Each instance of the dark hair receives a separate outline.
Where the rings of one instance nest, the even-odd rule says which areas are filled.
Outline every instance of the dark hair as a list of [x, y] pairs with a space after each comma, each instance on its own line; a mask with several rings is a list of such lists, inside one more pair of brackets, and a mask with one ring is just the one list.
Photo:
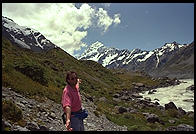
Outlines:
[[69, 84], [68, 79], [70, 79], [70, 75], [75, 74], [77, 78], [77, 73], [73, 71], [69, 71], [67, 72], [66, 81], [69, 85], [70, 83]]

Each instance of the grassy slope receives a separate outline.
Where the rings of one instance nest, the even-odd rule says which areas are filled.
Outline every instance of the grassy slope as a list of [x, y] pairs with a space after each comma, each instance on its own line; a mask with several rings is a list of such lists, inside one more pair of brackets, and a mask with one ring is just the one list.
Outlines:
[[[99, 64], [93, 61], [79, 61], [74, 58], [59, 48], [54, 49], [44, 53], [35, 53], [28, 50], [19, 48], [13, 45], [7, 40], [3, 37], [2, 44], [2, 82], [3, 86], [12, 88], [16, 91], [28, 97], [37, 99], [41, 101], [46, 97], [60, 104], [62, 91], [66, 84], [65, 79], [67, 70], [71, 70], [76, 71], [82, 80], [81, 89], [81, 93], [88, 96], [94, 96], [95, 100], [94, 101], [98, 108], [94, 111], [99, 114], [98, 115], [103, 113], [106, 114], [107, 118], [116, 123], [120, 125], [127, 125], [130, 130], [156, 130], [160, 127], [164, 128], [171, 125], [167, 123], [165, 126], [158, 124], [151, 124], [147, 123], [145, 119], [142, 115], [142, 113], [134, 114], [129, 113], [121, 115], [117, 114], [114, 107], [118, 105], [120, 106], [133, 107], [134, 109], [134, 102], [123, 102], [117, 103], [112, 100], [112, 95], [117, 92], [123, 89], [132, 90], [132, 82], [139, 82], [143, 83], [147, 85], [155, 85], [159, 84], [159, 81], [153, 81], [147, 77], [143, 76], [138, 73], [128, 73], [121, 71], [117, 74], [115, 70], [109, 70], [103, 67]], [[172, 119], [168, 112], [167, 116], [163, 116], [161, 111], [151, 108], [138, 110], [141, 112], [150, 112], [158, 114], [162, 120]], [[183, 117], [181, 121], [179, 118], [179, 123], [181, 122], [186, 123], [192, 125], [194, 124], [193, 120], [187, 117]], [[104, 96], [108, 100], [104, 102], [99, 100], [99, 98]]]

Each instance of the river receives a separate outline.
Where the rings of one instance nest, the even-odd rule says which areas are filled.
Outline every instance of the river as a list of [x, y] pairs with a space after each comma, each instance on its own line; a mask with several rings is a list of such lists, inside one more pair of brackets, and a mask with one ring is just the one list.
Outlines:
[[143, 93], [141, 93], [139, 94], [143, 96], [143, 98], [147, 97], [151, 98], [152, 102], [154, 102], [157, 100], [154, 100], [155, 98], [159, 100], [159, 104], [163, 106], [171, 101], [178, 107], [183, 107], [181, 108], [187, 112], [190, 111], [194, 111], [194, 106], [193, 108], [194, 102], [194, 91], [187, 91], [186, 88], [192, 85], [194, 85], [194, 79], [182, 79], [179, 81], [183, 82], [178, 85], [154, 89], [158, 92], [154, 92], [154, 94], [148, 94], [148, 91]]

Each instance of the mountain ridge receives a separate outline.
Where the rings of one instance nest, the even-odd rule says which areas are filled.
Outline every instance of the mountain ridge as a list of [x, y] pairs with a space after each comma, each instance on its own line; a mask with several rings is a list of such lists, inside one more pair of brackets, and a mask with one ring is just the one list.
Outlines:
[[[148, 73], [156, 77], [157, 76], [158, 78], [159, 74], [160, 73], [154, 73], [161, 69], [167, 62], [173, 64], [168, 60], [172, 57], [178, 57], [174, 55], [177, 55], [179, 51], [185, 48], [189, 48], [192, 56], [193, 55], [194, 57], [194, 52], [192, 51], [193, 47], [190, 47], [190, 44], [185, 44], [182, 45], [174, 41], [175, 42], [169, 43], [165, 43], [162, 47], [154, 49], [155, 50], [150, 51], [142, 50], [137, 48], [132, 50], [129, 50], [125, 49], [121, 50], [114, 48], [109, 47], [109, 48], [105, 47], [102, 43], [97, 41], [86, 49], [78, 58], [78, 59], [83, 60], [93, 60], [101, 64], [105, 67], [110, 68], [123, 68], [127, 69], [131, 71], [143, 71]], [[190, 66], [194, 65], [194, 60], [190, 60], [190, 63], [186, 63], [191, 65]], [[188, 73], [187, 77], [193, 77], [193, 75], [189, 74]], [[170, 77], [181, 77], [177, 75], [173, 76]], [[194, 68], [190, 68], [193, 72], [194, 72]], [[101, 47], [96, 47], [94, 50], [94, 46], [99, 46]], [[186, 57], [186, 54], [182, 56]], [[195, 42], [191, 43], [191, 44], [195, 44], [193, 43]]]
[[[174, 125], [167, 120], [175, 118], [176, 122], [175, 125], [186, 124], [194, 126], [194, 114], [187, 112], [187, 115], [182, 115], [176, 111], [165, 111], [163, 116], [163, 111], [164, 107], [149, 101], [141, 101], [136, 97], [141, 97], [137, 93], [141, 91], [149, 91], [155, 88], [178, 84], [178, 79], [173, 79], [163, 78], [156, 79], [138, 72], [129, 72], [123, 69], [107, 69], [100, 64], [94, 61], [78, 60], [63, 50], [59, 47], [50, 49], [39, 53], [30, 49], [23, 48], [15, 42], [11, 42], [11, 39], [7, 39], [3, 32], [2, 39], [2, 85], [6, 91], [10, 89], [20, 94], [20, 99], [24, 97], [31, 100], [34, 99], [39, 102], [44, 102], [46, 98], [53, 101], [61, 106], [61, 99], [62, 91], [66, 84], [65, 80], [67, 71], [74, 71], [78, 73], [78, 77], [83, 80], [80, 86], [80, 92], [83, 97], [84, 101], [93, 102], [91, 103], [97, 107], [92, 107], [87, 104], [92, 111], [89, 113], [95, 115], [99, 120], [103, 116], [109, 120], [121, 126], [126, 126], [127, 130], [135, 131], [139, 130], [150, 131], [160, 131], [167, 130], [169, 125], [170, 126]], [[58, 122], [50, 119], [55, 117], [55, 112], [50, 110], [55, 104], [49, 106], [49, 112], [47, 112], [41, 107], [36, 105], [34, 101], [32, 101], [34, 105], [28, 104], [27, 108], [35, 112], [32, 114], [28, 114], [32, 128], [32, 124], [44, 126], [49, 123], [48, 119], [52, 122], [49, 127], [54, 127], [60, 123], [61, 117], [58, 117]], [[25, 120], [24, 116], [21, 116], [24, 111], [21, 114], [20, 110], [16, 113], [15, 110], [9, 102], [6, 97], [2, 104], [3, 109], [2, 116], [9, 123], [24, 127], [29, 126], [29, 120]], [[148, 112], [157, 114], [159, 122], [153, 122], [149, 123], [147, 118], [151, 115]], [[25, 103], [24, 99], [18, 103], [11, 94], [11, 98], [13, 99], [13, 103], [22, 109]], [[99, 123], [98, 129], [102, 131], [104, 127], [108, 130], [118, 130], [115, 128], [110, 128], [110, 126], [101, 126], [106, 124]], [[90, 127], [90, 130], [96, 130], [91, 123], [93, 121], [87, 118], [87, 122]], [[15, 118], [17, 120], [9, 121], [10, 118], [18, 117], [17, 113], [20, 115], [20, 118]], [[114, 49], [110, 49], [108, 52], [112, 53]], [[144, 116], [144, 112], [148, 114], [148, 116]], [[44, 117], [40, 120], [40, 116]]]
[[51, 40], [46, 39], [44, 35], [41, 34], [41, 33], [34, 29], [26, 27], [27, 26], [20, 26], [17, 24], [11, 19], [7, 17], [2, 16], [2, 34], [14, 44], [19, 46], [23, 48], [30, 49], [36, 52], [48, 51], [49, 50], [53, 48], [54, 48], [58, 47], [50, 41]]

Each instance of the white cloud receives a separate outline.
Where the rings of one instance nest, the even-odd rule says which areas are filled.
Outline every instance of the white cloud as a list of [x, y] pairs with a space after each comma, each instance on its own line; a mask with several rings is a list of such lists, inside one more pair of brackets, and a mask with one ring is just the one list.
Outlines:
[[112, 23], [113, 21], [111, 17], [109, 15], [108, 17], [107, 11], [102, 8], [99, 8], [99, 9], [96, 15], [98, 16], [98, 27], [104, 28], [103, 29], [105, 33], [109, 27]]
[[[93, 8], [87, 4], [82, 4], [78, 9], [75, 4], [69, 3], [2, 3], [2, 15], [8, 17], [12, 19], [17, 23], [22, 26], [27, 26], [31, 28], [35, 29], [41, 32], [46, 38], [50, 40], [55, 44], [63, 49], [72, 55], [78, 50], [82, 48], [88, 46], [81, 40], [88, 35], [88, 29], [96, 25], [104, 31], [105, 33], [112, 24], [112, 23], [116, 24], [120, 24], [119, 14], [114, 15], [114, 20], [108, 15], [107, 11], [102, 8], [97, 9]], [[111, 4], [105, 4], [109, 7]], [[97, 24], [92, 24], [95, 22]]]
[[114, 20], [113, 21], [115, 25], [119, 24], [121, 22], [120, 18], [120, 14], [115, 14], [114, 16]]

